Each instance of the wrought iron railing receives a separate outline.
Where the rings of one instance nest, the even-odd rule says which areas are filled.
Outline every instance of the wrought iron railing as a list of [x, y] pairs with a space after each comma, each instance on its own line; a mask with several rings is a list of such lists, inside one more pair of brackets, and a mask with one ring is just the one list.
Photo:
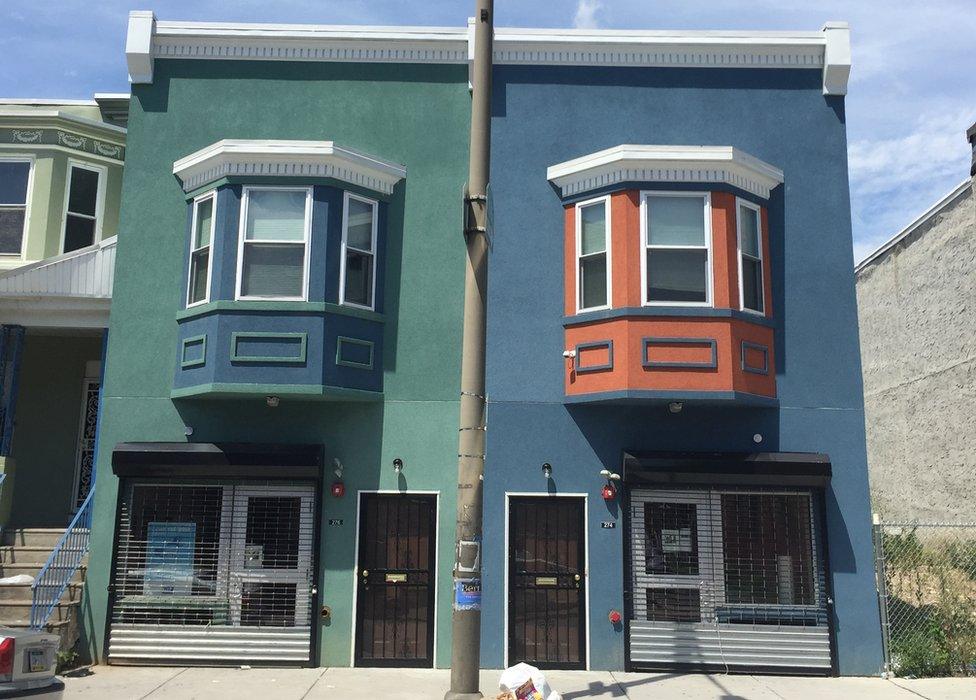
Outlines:
[[93, 509], [94, 488], [88, 494], [32, 585], [33, 598], [30, 614], [30, 628], [41, 629], [46, 625], [72, 579], [84, 560], [89, 548]]

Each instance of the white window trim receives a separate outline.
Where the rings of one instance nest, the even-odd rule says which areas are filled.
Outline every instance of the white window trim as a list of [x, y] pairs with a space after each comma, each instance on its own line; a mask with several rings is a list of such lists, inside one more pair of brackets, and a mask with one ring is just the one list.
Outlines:
[[[714, 307], [713, 255], [713, 234], [712, 229], [710, 191], [688, 191], [648, 190], [640, 192], [640, 221], [641, 247], [640, 251], [641, 265], [641, 306]], [[695, 197], [704, 199], [704, 235], [707, 260], [706, 279], [706, 298], [705, 302], [651, 301], [647, 300], [647, 259], [648, 241], [647, 218], [647, 199], [655, 196], [684, 197]], [[697, 246], [656, 246], [655, 249], [669, 249], [680, 250], [701, 249]]]
[[[186, 309], [210, 302], [216, 226], [217, 202], [217, 193], [215, 189], [194, 197], [192, 204], [190, 238], [189, 244], [190, 252], [188, 262], [188, 274], [186, 296]], [[210, 233], [208, 248], [209, 248], [206, 290], [202, 300], [195, 302], [190, 302], [190, 295], [192, 283], [193, 261], [194, 253], [201, 250], [203, 246], [194, 248], [199, 204], [207, 199], [212, 199], [212, 207]]]
[[[307, 301], [308, 294], [309, 268], [311, 253], [311, 238], [310, 234], [313, 203], [312, 186], [243, 186], [242, 191], [239, 221], [239, 232], [235, 294], [235, 300], [284, 301]], [[270, 296], [242, 295], [242, 278], [247, 216], [247, 209], [250, 192], [256, 190], [304, 191], [306, 195], [305, 206], [305, 218], [303, 230], [304, 237], [302, 241], [304, 252], [302, 295], [289, 297], [283, 296]], [[272, 243], [276, 244], [287, 243], [297, 245], [299, 241], [291, 241], [252, 239], [247, 243]]]
[[[589, 312], [611, 308], [613, 303], [612, 294], [612, 257], [611, 198], [610, 194], [578, 202], [575, 206], [575, 307], [577, 313]], [[580, 295], [582, 282], [580, 268], [582, 244], [581, 212], [583, 208], [600, 203], [604, 204], [605, 216], [605, 236], [606, 276], [606, 295], [607, 303], [603, 305], [590, 307], [582, 307], [582, 300]]]
[[[740, 310], [762, 317], [766, 316], [766, 309], [765, 288], [767, 283], [764, 266], [765, 262], [765, 255], [763, 243], [763, 228], [761, 207], [736, 196], [735, 207], [737, 238], [737, 254], [738, 276]], [[739, 214], [741, 206], [757, 211], [757, 243], [759, 255], [759, 262], [761, 279], [760, 296], [763, 309], [759, 311], [745, 307], [744, 302], [744, 295], [743, 260], [741, 220]]]
[[64, 200], [62, 211], [60, 238], [58, 249], [59, 253], [65, 253], [66, 231], [70, 194], [72, 169], [77, 168], [91, 171], [98, 174], [98, 183], [96, 193], [95, 216], [91, 217], [84, 214], [73, 213], [72, 215], [88, 219], [93, 219], [95, 223], [92, 245], [102, 240], [102, 228], [104, 216], [106, 182], [108, 172], [107, 167], [69, 158], [68, 160], [64, 185]]
[[[0, 260], [11, 261], [25, 259], [28, 235], [30, 230], [31, 207], [35, 174], [35, 156], [30, 154], [5, 154], [0, 156], [0, 162], [27, 162], [29, 165], [27, 187], [24, 206], [25, 212], [21, 243], [20, 253], [0, 253]], [[5, 203], [0, 206], [19, 207], [19, 204]]]
[[[378, 226], [378, 201], [354, 194], [346, 191], [343, 198], [342, 233], [340, 257], [339, 302], [342, 305], [374, 311], [376, 303], [376, 288], [378, 253], [377, 248]], [[372, 220], [371, 243], [372, 251], [364, 251], [360, 249], [349, 247], [354, 251], [372, 255], [372, 279], [371, 305], [364, 305], [345, 300], [346, 262], [349, 203], [352, 199], [368, 204], [372, 207]]]

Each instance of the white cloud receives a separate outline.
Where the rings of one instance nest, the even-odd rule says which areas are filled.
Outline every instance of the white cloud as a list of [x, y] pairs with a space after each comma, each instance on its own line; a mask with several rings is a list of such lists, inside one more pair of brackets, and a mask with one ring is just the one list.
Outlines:
[[602, 0], [578, 0], [573, 22], [575, 28], [595, 28], [599, 26], [599, 22], [596, 16], [599, 11], [603, 9], [603, 4]]

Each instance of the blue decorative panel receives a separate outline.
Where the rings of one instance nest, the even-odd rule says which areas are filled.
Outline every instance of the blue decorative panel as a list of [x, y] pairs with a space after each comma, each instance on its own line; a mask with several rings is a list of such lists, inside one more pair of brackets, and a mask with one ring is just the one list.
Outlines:
[[[654, 369], [666, 369], [670, 368], [685, 369], [717, 369], [717, 344], [715, 339], [707, 338], [682, 338], [678, 337], [672, 338], [651, 337], [643, 339], [642, 363], [645, 368]], [[710, 348], [711, 353], [709, 362], [686, 362], [652, 361], [648, 360], [647, 355], [648, 349], [652, 346], [675, 346], [678, 345], [697, 345]]]
[[236, 332], [231, 334], [231, 362], [290, 363], [305, 363], [306, 359], [307, 333]]
[[374, 342], [342, 336], [338, 336], [337, 341], [336, 364], [342, 366], [364, 369], [373, 369]]
[[202, 366], [206, 363], [206, 352], [207, 336], [205, 334], [187, 338], [181, 341], [180, 367], [184, 369], [195, 367]]
[[[609, 340], [577, 344], [575, 347], [574, 364], [574, 371], [577, 373], [583, 373], [608, 370], [612, 370], [614, 365], [613, 354], [613, 340]], [[606, 347], [608, 359], [606, 363], [591, 365], [582, 365], [581, 351], [593, 350]]]
[[[741, 343], [741, 369], [746, 372], [763, 375], [768, 375], [769, 369], [768, 354], [768, 348], [763, 345], [753, 343], [743, 340]], [[762, 354], [762, 365], [749, 364], [747, 359], [748, 349]]]

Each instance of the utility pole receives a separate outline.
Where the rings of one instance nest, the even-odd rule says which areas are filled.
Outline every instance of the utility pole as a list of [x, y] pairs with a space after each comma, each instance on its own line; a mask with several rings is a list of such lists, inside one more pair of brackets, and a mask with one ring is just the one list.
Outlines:
[[453, 577], [451, 686], [444, 700], [476, 700], [482, 698], [479, 687], [481, 611], [481, 554], [483, 511], [483, 484], [486, 438], [486, 408], [485, 383], [487, 262], [488, 250], [488, 204], [487, 197], [490, 151], [490, 117], [493, 28], [493, 0], [476, 0], [474, 57], [472, 75], [472, 105], [470, 135], [469, 173], [465, 196], [464, 235], [467, 249], [463, 322], [456, 529], [456, 556]]

